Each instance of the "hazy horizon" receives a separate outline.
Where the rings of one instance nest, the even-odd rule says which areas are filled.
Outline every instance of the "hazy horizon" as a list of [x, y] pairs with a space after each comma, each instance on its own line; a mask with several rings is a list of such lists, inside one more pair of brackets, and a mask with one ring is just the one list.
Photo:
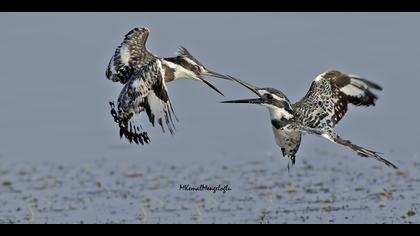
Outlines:
[[[420, 33], [417, 29], [420, 22], [420, 13], [401, 13], [0, 13], [1, 41], [0, 46], [1, 78], [0, 97], [3, 107], [0, 123], [0, 158], [19, 161], [54, 160], [86, 160], [106, 157], [135, 158], [140, 161], [177, 159], [206, 160], [260, 159], [270, 155], [282, 156], [274, 141], [266, 109], [254, 106], [218, 104], [221, 100], [253, 97], [252, 93], [237, 84], [217, 79], [209, 78], [227, 97], [222, 97], [200, 83], [185, 81], [170, 82], [169, 91], [176, 113], [180, 119], [175, 137], [162, 133], [160, 129], [146, 126], [152, 141], [151, 145], [145, 146], [128, 145], [126, 141], [119, 139], [118, 130], [109, 113], [108, 102], [117, 98], [122, 86], [105, 79], [105, 68], [116, 47], [128, 31], [135, 27], [148, 27], [151, 31], [147, 46], [155, 54], [161, 56], [173, 56], [180, 45], [185, 47], [206, 66], [221, 73], [233, 75], [256, 85], [281, 89], [291, 100], [296, 101], [304, 96], [316, 75], [329, 69], [337, 69], [347, 73], [360, 75], [383, 86], [385, 91], [378, 93], [379, 99], [376, 107], [360, 108], [352, 106], [337, 130], [341, 136], [366, 147], [383, 152], [387, 158], [397, 163], [400, 159], [418, 157], [418, 142], [420, 113], [415, 97], [419, 85]], [[319, 138], [309, 136], [304, 138], [297, 156], [297, 163], [304, 159], [312, 162], [314, 150], [320, 149], [355, 156], [355, 161], [363, 165], [364, 161], [348, 151]], [[286, 166], [282, 159], [279, 165]]]

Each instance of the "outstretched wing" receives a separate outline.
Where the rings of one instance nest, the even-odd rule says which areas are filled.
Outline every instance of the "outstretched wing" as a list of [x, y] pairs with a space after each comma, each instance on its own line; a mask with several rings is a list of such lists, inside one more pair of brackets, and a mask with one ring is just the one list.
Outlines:
[[156, 57], [146, 49], [146, 42], [150, 31], [146, 28], [135, 28], [126, 34], [124, 39], [122, 43], [117, 47], [113, 56], [110, 61], [106, 71], [106, 77], [110, 80], [124, 84], [128, 82], [133, 75], [142, 67], [147, 64]]
[[281, 126], [272, 122], [274, 135], [275, 135], [276, 142], [277, 144], [281, 149], [283, 156], [291, 159], [294, 166], [295, 162], [295, 156], [300, 146], [302, 134], [300, 131], [290, 126], [293, 126], [290, 124], [283, 126], [279, 127]]
[[164, 132], [167, 128], [171, 134], [174, 134], [175, 130], [173, 119], [175, 117], [171, 103], [168, 94], [166, 85], [163, 77], [164, 73], [164, 69], [159, 59], [155, 59], [144, 66], [127, 82], [120, 94], [117, 105], [117, 112], [113, 106], [111, 112], [120, 128], [120, 135], [125, 137], [131, 142], [142, 143], [147, 143], [150, 141], [146, 133], [142, 131], [142, 127], [136, 124], [137, 123], [133, 120], [144, 111], [145, 111], [148, 116], [149, 120], [154, 127], [156, 120]]
[[354, 105], [359, 106], [368, 106], [375, 105], [375, 101], [379, 98], [373, 93], [372, 93], [371, 89], [382, 90], [382, 87], [372, 82], [354, 75], [345, 76], [342, 80], [346, 83], [338, 83], [340, 91], [346, 94], [347, 100]]
[[309, 127], [316, 128], [334, 128], [347, 112], [349, 103], [359, 106], [367, 106], [374, 105], [378, 97], [370, 90], [372, 89], [383, 90], [380, 86], [369, 81], [358, 77], [344, 74], [338, 71], [329, 71], [318, 76], [312, 84], [308, 92], [303, 99], [293, 105], [300, 115], [301, 122]]
[[351, 149], [351, 150], [355, 152], [360, 156], [373, 158], [385, 164], [389, 167], [391, 167], [395, 169], [398, 169], [398, 167], [392, 163], [380, 156], [379, 153], [362, 147], [354, 144], [351, 141], [343, 139], [333, 132], [334, 131], [328, 130], [329, 131], [324, 130], [305, 128], [303, 128], [304, 131], [311, 134], [315, 134], [320, 136], [333, 142], [339, 145], [341, 145]]

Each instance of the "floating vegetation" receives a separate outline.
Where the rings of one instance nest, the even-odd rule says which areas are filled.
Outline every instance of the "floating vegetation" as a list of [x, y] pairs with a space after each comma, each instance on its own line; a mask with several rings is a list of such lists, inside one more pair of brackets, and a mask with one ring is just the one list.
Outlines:
[[327, 206], [322, 208], [325, 212], [330, 213], [333, 209], [331, 205]]
[[335, 201], [335, 196], [330, 197], [332, 198], [325, 198], [320, 200], [321, 203], [326, 204], [333, 204]]
[[129, 178], [139, 178], [144, 176], [144, 174], [142, 173], [132, 173], [125, 175]]
[[391, 198], [392, 196], [392, 192], [387, 190], [384, 188], [383, 187], [380, 194], [382, 194], [380, 195], [386, 198], [387, 199]]
[[288, 187], [287, 192], [290, 194], [298, 192], [297, 191], [297, 190], [295, 186], [290, 184]]
[[400, 217], [403, 219], [405, 219], [415, 216], [417, 213], [415, 208], [411, 208], [410, 210]]

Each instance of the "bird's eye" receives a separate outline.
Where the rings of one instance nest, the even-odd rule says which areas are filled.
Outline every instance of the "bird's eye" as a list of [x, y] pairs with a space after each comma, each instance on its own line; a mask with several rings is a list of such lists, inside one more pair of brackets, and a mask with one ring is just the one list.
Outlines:
[[273, 99], [273, 96], [270, 94], [266, 94], [266, 98], [269, 99]]
[[200, 67], [198, 65], [194, 65], [193, 69], [196, 71], [200, 71]]

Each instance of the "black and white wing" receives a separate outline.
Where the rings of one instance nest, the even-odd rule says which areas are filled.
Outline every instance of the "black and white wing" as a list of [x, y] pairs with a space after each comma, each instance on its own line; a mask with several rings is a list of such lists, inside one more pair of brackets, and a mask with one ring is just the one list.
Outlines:
[[331, 130], [325, 130], [306, 128], [302, 128], [302, 131], [307, 133], [312, 134], [318, 135], [336, 144], [344, 146], [350, 149], [355, 152], [360, 156], [364, 157], [373, 158], [385, 164], [389, 167], [391, 167], [395, 169], [398, 169], [398, 167], [389, 161], [380, 156], [379, 153], [365, 148], [354, 144], [351, 141], [343, 139]]
[[149, 30], [146, 28], [135, 28], [126, 34], [124, 39], [122, 43], [117, 47], [113, 56], [110, 61], [106, 71], [106, 77], [110, 80], [124, 84], [127, 83], [136, 71], [151, 61], [156, 57], [152, 53], [147, 50], [146, 46], [146, 42], [149, 35]]
[[347, 100], [354, 105], [359, 106], [375, 106], [375, 103], [378, 98], [374, 93], [372, 93], [371, 89], [380, 90], [381, 92], [382, 87], [372, 82], [354, 75], [348, 75], [346, 79], [342, 79], [346, 83], [339, 83], [340, 91], [346, 94]]
[[301, 142], [302, 132], [297, 129], [293, 127], [292, 126], [291, 128], [292, 124], [288, 124], [280, 127], [280, 126], [274, 123], [273, 124], [273, 130], [277, 144], [281, 149], [283, 156], [291, 159], [294, 166], [295, 162], [295, 156], [300, 146]]
[[120, 128], [120, 136], [125, 137], [131, 142], [144, 144], [150, 141], [146, 132], [143, 132], [141, 126], [136, 124], [135, 118], [145, 111], [150, 121], [154, 127], [156, 122], [158, 122], [164, 132], [167, 128], [172, 135], [175, 131], [173, 117], [176, 118], [169, 98], [166, 85], [164, 79], [164, 69], [159, 59], [155, 59], [144, 66], [128, 81], [119, 95], [118, 102], [116, 107], [111, 104], [111, 113], [118, 124]]
[[316, 128], [334, 128], [347, 112], [349, 103], [359, 106], [366, 106], [375, 105], [377, 97], [370, 89], [383, 90], [380, 86], [361, 78], [354, 76], [344, 74], [338, 71], [328, 71], [318, 76], [312, 84], [308, 92], [305, 97], [295, 104], [294, 107], [300, 115], [301, 122], [309, 127]]

